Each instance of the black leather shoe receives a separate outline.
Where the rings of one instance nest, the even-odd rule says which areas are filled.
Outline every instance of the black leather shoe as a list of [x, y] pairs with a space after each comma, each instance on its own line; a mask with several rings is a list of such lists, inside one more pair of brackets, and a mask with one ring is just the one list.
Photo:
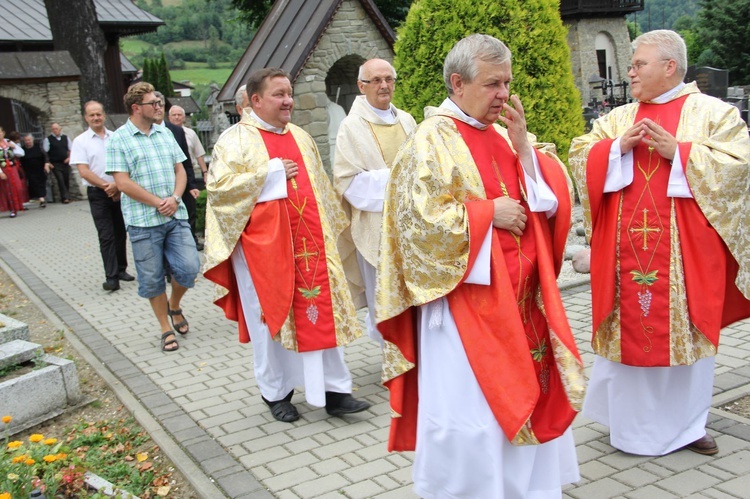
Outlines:
[[262, 396], [262, 400], [268, 405], [274, 418], [281, 422], [293, 422], [299, 419], [299, 414], [295, 406], [290, 402], [294, 391], [293, 389], [287, 396], [280, 400], [271, 402]]
[[135, 277], [131, 275], [125, 271], [121, 271], [118, 276], [119, 280], [129, 282], [135, 281]]
[[331, 392], [326, 392], [326, 412], [332, 416], [340, 416], [346, 414], [351, 414], [360, 412], [369, 408], [371, 404], [365, 401], [356, 399], [350, 394]]
[[204, 249], [204, 243], [203, 243], [196, 241], [196, 247], [198, 251], [203, 251]]
[[119, 280], [117, 279], [110, 279], [108, 278], [103, 284], [102, 286], [104, 290], [111, 291], [115, 291], [120, 289]]

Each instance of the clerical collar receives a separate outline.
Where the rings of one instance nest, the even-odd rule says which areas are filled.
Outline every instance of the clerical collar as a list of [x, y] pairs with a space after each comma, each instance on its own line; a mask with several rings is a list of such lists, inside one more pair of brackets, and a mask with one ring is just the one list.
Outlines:
[[380, 119], [389, 124], [395, 123], [395, 112], [392, 105], [393, 104], [389, 104], [389, 108], [384, 110], [374, 107], [370, 103], [366, 101], [367, 104], [371, 109]]
[[669, 102], [675, 98], [673, 97], [687, 85], [684, 82], [680, 82], [678, 85], [670, 90], [650, 101], [649, 102], [656, 104], [661, 104]]
[[482, 123], [470, 116], [460, 109], [456, 103], [449, 98], [447, 98], [441, 103], [440, 107], [451, 111], [459, 115], [463, 121], [472, 126], [478, 129], [483, 130], [489, 126]]
[[283, 133], [285, 127], [279, 128], [267, 123], [263, 120], [252, 110], [250, 112], [251, 117], [261, 124], [262, 127], [268, 131], [270, 131], [279, 134]]

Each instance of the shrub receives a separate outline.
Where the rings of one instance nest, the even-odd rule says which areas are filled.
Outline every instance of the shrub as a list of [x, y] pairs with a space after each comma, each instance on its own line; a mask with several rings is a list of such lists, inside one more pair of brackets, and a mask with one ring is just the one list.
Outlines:
[[556, 143], [558, 155], [566, 162], [571, 138], [584, 133], [580, 94], [574, 84], [569, 51], [566, 41], [566, 30], [560, 18], [557, 0], [418, 0], [412, 5], [406, 20], [399, 29], [394, 63], [399, 77], [395, 102], [421, 122], [424, 106], [438, 106], [447, 95], [442, 76], [443, 62], [448, 52], [458, 40], [473, 33], [484, 33], [502, 40], [512, 51], [513, 82], [510, 90], [521, 98], [526, 115], [528, 130], [536, 135], [539, 141]]

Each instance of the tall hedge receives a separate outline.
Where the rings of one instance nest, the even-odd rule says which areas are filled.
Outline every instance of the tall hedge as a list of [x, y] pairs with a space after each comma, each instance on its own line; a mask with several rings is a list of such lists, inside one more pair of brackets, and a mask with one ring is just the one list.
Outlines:
[[560, 18], [557, 0], [415, 0], [405, 21], [398, 30], [394, 64], [398, 73], [397, 91], [394, 100], [396, 105], [408, 111], [420, 122], [423, 117], [424, 106], [438, 106], [447, 95], [442, 76], [443, 62], [448, 52], [458, 40], [472, 33], [485, 33], [501, 40], [511, 49], [513, 80], [510, 91], [521, 98], [526, 114], [528, 130], [536, 135], [540, 141], [555, 143], [561, 159], [566, 162], [568, 149], [572, 138], [583, 133], [584, 125], [580, 95], [574, 83], [566, 37], [567, 32]]

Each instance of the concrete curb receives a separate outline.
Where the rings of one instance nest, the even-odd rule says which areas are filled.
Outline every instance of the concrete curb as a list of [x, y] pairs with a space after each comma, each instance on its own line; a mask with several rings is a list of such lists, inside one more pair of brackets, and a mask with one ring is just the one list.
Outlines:
[[[39, 279], [19, 260], [0, 243], [0, 266], [35, 305], [41, 310], [51, 323], [67, 332], [66, 337], [75, 349], [108, 385], [140, 424], [186, 478], [199, 495], [204, 498], [241, 497], [229, 495], [219, 488], [194, 459], [166, 429], [147, 407], [124, 383], [136, 377], [146, 378], [126, 357], [117, 354], [116, 350], [76, 312]], [[245, 476], [228, 475], [220, 481], [229, 479], [234, 487], [238, 485], [235, 480], [245, 483], [244, 492], [252, 492], [253, 496], [241, 495], [245, 497], [271, 497], [252, 475], [236, 462], [233, 457], [217, 444], [218, 450], [213, 448], [212, 459], [223, 453], [225, 458], [234, 462], [238, 473]], [[214, 440], [201, 428], [175, 403], [174, 408], [167, 413], [172, 421], [177, 416], [190, 420], [194, 426], [189, 438], [193, 443], [197, 440], [204, 445]], [[86, 334], [88, 340], [93, 336], [101, 346], [104, 341], [113, 352], [109, 352], [107, 348], [97, 348], [97, 355], [90, 349], [91, 341], [84, 341], [80, 337], [82, 329], [87, 329]], [[140, 389], [154, 395], [160, 391], [155, 386], [153, 390]], [[109, 368], [108, 364], [118, 366], [115, 373]], [[46, 302], [39, 298], [40, 294], [47, 296]], [[118, 357], [116, 362], [111, 361], [112, 356]], [[110, 358], [109, 363], [104, 359], [108, 354]], [[125, 382], [121, 381], [120, 377], [126, 377]]]

